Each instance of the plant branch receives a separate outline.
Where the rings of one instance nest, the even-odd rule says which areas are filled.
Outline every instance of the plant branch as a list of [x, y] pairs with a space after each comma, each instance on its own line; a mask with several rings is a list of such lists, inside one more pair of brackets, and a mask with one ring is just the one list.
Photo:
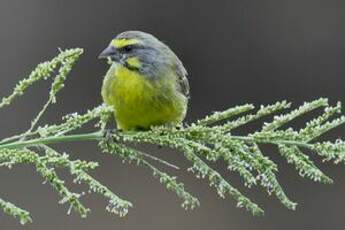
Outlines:
[[[154, 127], [146, 131], [131, 131], [125, 132], [117, 131], [110, 133], [106, 131], [107, 123], [113, 122], [114, 108], [104, 105], [98, 106], [81, 114], [74, 113], [64, 116], [60, 124], [39, 124], [41, 118], [57, 100], [56, 95], [64, 87], [67, 77], [82, 53], [82, 48], [62, 51], [54, 58], [38, 65], [28, 77], [18, 83], [10, 95], [0, 100], [0, 109], [9, 105], [35, 83], [43, 79], [53, 78], [46, 103], [33, 120], [29, 129], [21, 133], [0, 139], [0, 167], [11, 168], [18, 164], [27, 164], [34, 165], [36, 170], [56, 191], [61, 197], [61, 203], [69, 203], [71, 208], [84, 218], [89, 211], [80, 201], [81, 194], [73, 193], [58, 176], [56, 169], [61, 168], [69, 171], [74, 183], [86, 183], [89, 192], [96, 193], [109, 200], [106, 210], [122, 217], [126, 215], [133, 203], [121, 198], [95, 178], [89, 172], [98, 166], [98, 162], [87, 162], [79, 159], [71, 160], [68, 154], [57, 152], [51, 145], [74, 142], [95, 142], [101, 150], [127, 162], [134, 162], [138, 165], [150, 170], [168, 190], [174, 192], [182, 201], [182, 206], [186, 209], [193, 209], [199, 205], [199, 200], [184, 189], [184, 184], [177, 181], [176, 177], [155, 166], [151, 161], [177, 169], [178, 167], [148, 153], [136, 149], [132, 144], [148, 144], [171, 148], [180, 152], [191, 165], [187, 171], [191, 172], [198, 178], [208, 179], [210, 186], [215, 188], [218, 195], [223, 198], [228, 194], [236, 201], [238, 207], [242, 207], [255, 215], [261, 215], [265, 212], [260, 206], [234, 186], [209, 163], [223, 160], [230, 172], [238, 173], [246, 187], [260, 186], [273, 195], [288, 209], [294, 210], [297, 204], [288, 197], [278, 179], [278, 165], [259, 148], [263, 144], [269, 144], [278, 147], [278, 153], [294, 166], [300, 176], [325, 184], [332, 183], [332, 179], [319, 169], [303, 150], [307, 150], [320, 156], [323, 160], [338, 163], [345, 163], [345, 141], [341, 140], [320, 142], [316, 139], [329, 131], [345, 123], [345, 116], [338, 116], [341, 112], [341, 103], [329, 107], [328, 99], [322, 98], [306, 103], [290, 111], [292, 104], [286, 101], [277, 102], [273, 104], [257, 107], [252, 104], [245, 104], [214, 113], [190, 124], [185, 124], [178, 127]], [[0, 199], [0, 208], [6, 213], [14, 217], [18, 217], [23, 224], [31, 221], [29, 213], [7, 201]], [[252, 133], [238, 134], [236, 129], [264, 117], [273, 117], [271, 121], [264, 123], [260, 129]], [[291, 121], [306, 114], [311, 113], [318, 109], [324, 109], [322, 114], [307, 122], [303, 128], [288, 127]], [[94, 132], [80, 133], [79, 129], [90, 123], [95, 125]]]

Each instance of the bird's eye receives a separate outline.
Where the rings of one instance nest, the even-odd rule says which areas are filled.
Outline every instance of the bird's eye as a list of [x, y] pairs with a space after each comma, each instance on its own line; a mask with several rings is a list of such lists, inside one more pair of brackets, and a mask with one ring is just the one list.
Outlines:
[[125, 52], [129, 52], [133, 50], [133, 46], [131, 45], [126, 45], [128, 46], [123, 47], [123, 49]]

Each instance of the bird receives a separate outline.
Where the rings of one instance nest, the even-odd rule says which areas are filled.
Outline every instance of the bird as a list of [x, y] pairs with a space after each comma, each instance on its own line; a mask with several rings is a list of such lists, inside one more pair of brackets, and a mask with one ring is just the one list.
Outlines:
[[99, 54], [99, 58], [108, 60], [110, 66], [104, 78], [101, 93], [104, 103], [109, 106], [113, 107], [116, 124], [118, 130], [126, 131], [149, 130], [156, 126], [162, 126], [177, 127], [181, 125], [186, 115], [190, 96], [190, 89], [186, 70], [182, 63], [175, 53], [163, 42], [151, 34], [140, 31], [126, 31], [117, 35], [103, 51]]

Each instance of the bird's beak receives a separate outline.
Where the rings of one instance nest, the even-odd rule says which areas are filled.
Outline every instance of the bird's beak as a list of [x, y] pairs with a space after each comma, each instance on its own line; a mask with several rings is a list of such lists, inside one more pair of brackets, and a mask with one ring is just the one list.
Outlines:
[[118, 53], [115, 47], [111, 46], [109, 46], [103, 50], [99, 55], [98, 57], [99, 59], [110, 58], [108, 57], [112, 58], [112, 59], [117, 57], [118, 55]]

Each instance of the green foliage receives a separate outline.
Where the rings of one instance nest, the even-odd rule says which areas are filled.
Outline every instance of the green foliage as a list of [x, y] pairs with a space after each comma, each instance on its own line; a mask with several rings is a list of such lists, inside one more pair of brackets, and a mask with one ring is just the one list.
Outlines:
[[20, 223], [24, 225], [25, 224], [29, 222], [32, 222], [32, 220], [28, 211], [22, 209], [9, 202], [7, 202], [3, 200], [0, 197], [0, 208], [7, 214], [20, 219]]
[[[186, 189], [185, 185], [153, 164], [155, 162], [175, 169], [179, 168], [163, 160], [131, 147], [133, 143], [146, 143], [175, 149], [184, 154], [190, 165], [187, 171], [193, 173], [198, 178], [207, 179], [210, 186], [214, 187], [220, 197], [230, 196], [236, 201], [238, 207], [243, 207], [254, 215], [263, 215], [263, 208], [244, 195], [216, 170], [211, 167], [210, 163], [222, 160], [227, 164], [229, 171], [238, 173], [247, 187], [259, 186], [274, 196], [287, 208], [294, 210], [297, 204], [288, 197], [277, 178], [278, 168], [277, 164], [264, 154], [260, 148], [263, 143], [276, 146], [277, 152], [297, 169], [298, 174], [302, 177], [326, 184], [334, 182], [319, 169], [304, 151], [317, 154], [324, 160], [342, 164], [345, 160], [345, 142], [341, 140], [320, 142], [314, 141], [320, 136], [345, 122], [345, 116], [334, 117], [342, 111], [340, 103], [333, 107], [323, 98], [307, 103], [289, 112], [291, 104], [285, 101], [261, 107], [255, 111], [255, 105], [249, 104], [234, 107], [221, 112], [216, 112], [191, 124], [175, 128], [167, 127], [155, 127], [148, 131], [128, 132], [106, 131], [107, 121], [112, 122], [112, 108], [102, 105], [88, 111], [83, 115], [75, 114], [65, 116], [60, 124], [51, 124], [39, 125], [40, 118], [52, 104], [56, 103], [56, 94], [63, 88], [66, 78], [83, 51], [79, 48], [63, 51], [50, 61], [39, 64], [29, 77], [19, 82], [11, 95], [1, 100], [0, 109], [11, 104], [18, 97], [22, 95], [29, 86], [42, 79], [53, 78], [47, 102], [32, 122], [28, 130], [22, 133], [0, 140], [0, 167], [12, 167], [19, 164], [30, 164], [57, 193], [60, 197], [60, 204], [68, 204], [69, 208], [85, 218], [90, 210], [82, 204], [81, 198], [84, 193], [75, 193], [68, 188], [56, 172], [57, 167], [68, 170], [76, 183], [83, 183], [87, 185], [90, 193], [96, 193], [109, 200], [106, 210], [124, 217], [133, 204], [117, 195], [91, 175], [93, 169], [97, 168], [99, 163], [69, 159], [69, 154], [57, 152], [50, 144], [83, 141], [96, 141], [103, 152], [111, 154], [125, 162], [134, 163], [151, 171], [153, 175], [168, 190], [174, 192], [182, 201], [182, 208], [193, 209], [200, 205], [199, 200]], [[18, 218], [23, 225], [31, 220], [29, 213], [0, 198], [0, 206], [5, 213]], [[251, 122], [269, 116], [274, 117], [271, 121], [263, 124], [260, 130], [244, 135], [235, 134], [237, 129]], [[305, 124], [301, 129], [295, 129], [286, 126], [293, 120], [306, 114], [323, 108], [323, 113]], [[91, 122], [96, 123], [96, 130], [92, 133], [70, 134]]]

